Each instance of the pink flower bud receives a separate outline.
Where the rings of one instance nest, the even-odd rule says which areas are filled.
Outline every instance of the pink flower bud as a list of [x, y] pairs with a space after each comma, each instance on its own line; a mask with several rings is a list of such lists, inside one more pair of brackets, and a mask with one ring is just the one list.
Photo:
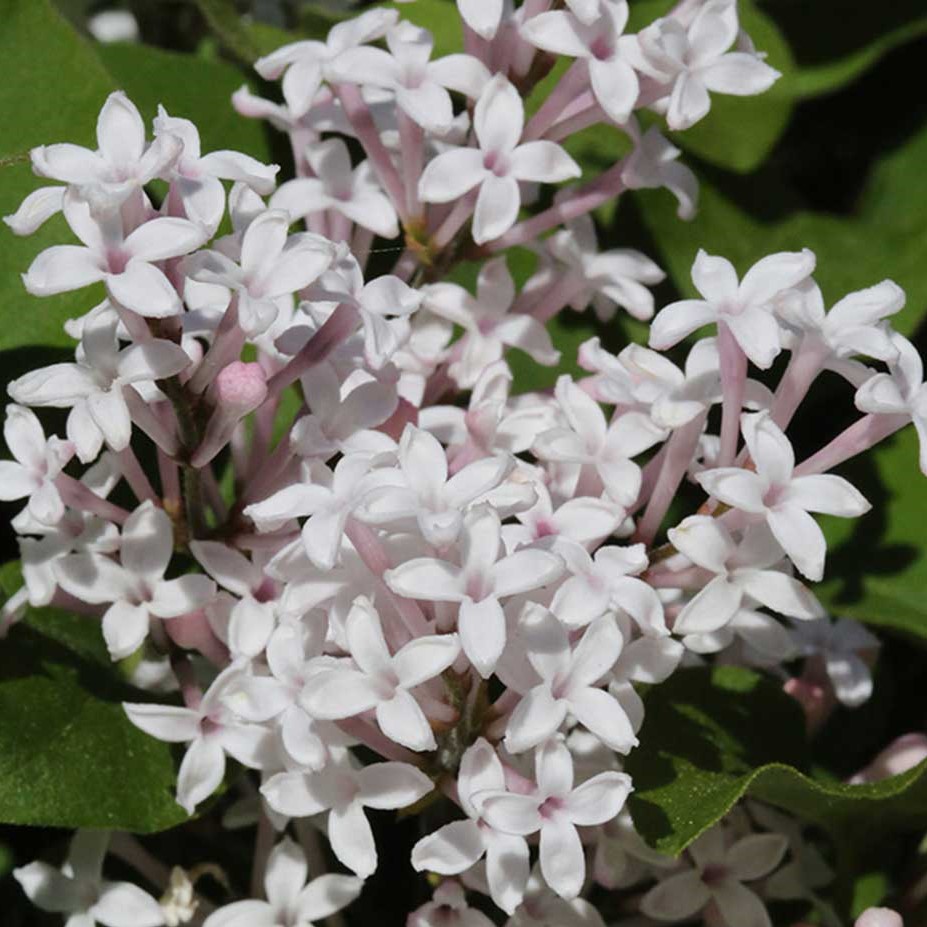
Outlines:
[[214, 392], [217, 404], [229, 412], [236, 411], [240, 417], [256, 409], [264, 400], [267, 393], [266, 377], [259, 363], [248, 363], [237, 361], [228, 365], [221, 370], [214, 381]]
[[207, 425], [203, 439], [190, 461], [194, 467], [202, 467], [209, 463], [230, 440], [235, 427], [242, 418], [259, 407], [267, 397], [267, 381], [265, 373], [259, 364], [236, 361], [221, 369], [212, 385], [212, 394], [215, 404], [213, 413]]
[[856, 921], [854, 927], [903, 927], [903, 922], [901, 916], [896, 912], [887, 908], [870, 908], [864, 912]]
[[881, 751], [872, 762], [849, 780], [851, 784], [871, 783], [906, 772], [927, 758], [927, 735], [919, 733], [909, 733], [898, 738]]

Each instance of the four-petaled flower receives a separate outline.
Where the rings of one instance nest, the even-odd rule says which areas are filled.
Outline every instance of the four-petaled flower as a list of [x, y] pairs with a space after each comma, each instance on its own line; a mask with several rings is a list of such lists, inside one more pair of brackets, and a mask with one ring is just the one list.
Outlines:
[[790, 442], [765, 411], [741, 416], [741, 426], [744, 438], [756, 471], [735, 467], [726, 467], [704, 471], [696, 475], [696, 479], [707, 492], [719, 500], [757, 519], [764, 519], [775, 538], [800, 572], [813, 582], [822, 579], [826, 549], [826, 542], [821, 528], [809, 513], [814, 512], [855, 518], [869, 510], [871, 504], [846, 480], [830, 473], [794, 477], [794, 453]]
[[419, 195], [424, 202], [444, 203], [456, 200], [479, 186], [472, 229], [474, 241], [481, 244], [500, 237], [515, 224], [521, 200], [519, 181], [555, 183], [580, 176], [582, 170], [559, 145], [549, 141], [534, 141], [519, 145], [524, 125], [524, 107], [520, 94], [504, 75], [497, 75], [486, 86], [475, 107], [474, 128], [479, 147], [461, 147], [444, 152], [428, 163], [419, 183]]

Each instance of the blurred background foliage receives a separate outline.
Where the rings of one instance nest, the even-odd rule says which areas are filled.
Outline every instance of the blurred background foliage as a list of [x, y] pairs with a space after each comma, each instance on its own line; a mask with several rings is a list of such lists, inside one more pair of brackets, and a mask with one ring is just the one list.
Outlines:
[[[922, 65], [927, 53], [927, 8], [921, 0], [740, 0], [744, 27], [784, 76], [766, 96], [746, 99], [716, 97], [711, 115], [695, 129], [672, 136], [701, 182], [700, 214], [690, 224], [678, 221], [673, 200], [664, 190], [629, 195], [597, 216], [603, 245], [639, 248], [662, 264], [669, 276], [657, 293], [660, 304], [693, 293], [688, 273], [698, 247], [730, 257], [741, 272], [765, 253], [808, 246], [818, 254], [818, 278], [828, 302], [890, 276], [908, 292], [908, 303], [897, 324], [927, 354], [927, 101]], [[288, 168], [288, 144], [263, 125], [239, 118], [230, 107], [229, 94], [244, 82], [263, 95], [276, 95], [248, 67], [257, 56], [289, 40], [317, 36], [361, 3], [284, 0], [128, 0], [120, 4], [90, 0], [0, 0], [0, 55], [7, 79], [0, 83], [0, 214], [10, 213], [36, 184], [25, 156], [31, 146], [57, 140], [91, 144], [96, 114], [107, 92], [123, 87], [149, 119], [160, 102], [173, 114], [192, 118], [201, 130], [204, 148], [236, 148]], [[925, 727], [927, 656], [927, 483], [917, 469], [917, 440], [910, 428], [864, 459], [841, 470], [873, 501], [873, 512], [852, 523], [829, 521], [828, 578], [818, 591], [834, 612], [879, 626], [885, 642], [873, 700], [858, 712], [838, 711], [818, 742], [814, 763], [830, 777], [847, 775], [893, 735]], [[86, 291], [38, 301], [24, 293], [19, 277], [37, 252], [68, 235], [60, 218], [27, 240], [0, 231], [0, 360], [4, 382], [38, 365], [65, 359], [70, 344], [60, 322], [99, 301]], [[0, 919], [5, 927], [47, 923], [22, 905], [18, 887], [7, 876], [12, 866], [50, 852], [64, 839], [62, 830], [0, 827]], [[817, 386], [791, 429], [800, 455], [824, 444], [856, 415], [847, 386], [826, 376]], [[400, 923], [398, 914], [379, 920], [394, 896], [418, 904], [422, 888], [398, 852], [382, 854], [385, 868], [366, 891], [356, 922]], [[879, 900], [898, 888], [897, 854], [910, 846], [895, 840], [892, 851], [856, 859], [844, 888], [848, 909]], [[617, 321], [604, 328], [572, 313], [552, 324], [569, 370], [576, 345], [595, 333], [614, 349], [646, 332], [640, 325]], [[160, 834], [150, 846], [174, 862], [198, 863], [223, 841], [215, 822], [205, 818], [182, 832]], [[459, 49], [459, 25], [450, 0], [418, 0], [396, 8], [434, 32], [439, 53]], [[570, 150], [591, 174], [628, 150], [624, 136], [613, 127], [596, 127], [570, 141]], [[139, 30], [135, 43], [100, 44], [90, 32], [95, 15], [117, 8], [132, 12]], [[36, 771], [19, 769], [4, 739], [16, 720], [0, 720], [0, 819], [18, 821], [4, 796]], [[913, 827], [927, 824], [927, 777], [915, 776], [895, 810]], [[556, 373], [513, 358], [523, 388], [549, 387]], [[668, 0], [631, 0], [633, 29], [669, 9]], [[95, 779], [92, 764], [59, 774], [61, 787]], [[15, 704], [17, 692], [5, 688], [10, 668], [0, 665], [0, 705]], [[528, 251], [510, 257], [515, 274], [524, 280], [532, 264]], [[43, 657], [43, 673], [67, 682], [70, 676], [51, 659]], [[719, 787], [720, 802], [741, 788], [733, 772]], [[741, 778], [762, 767], [760, 759], [735, 768]], [[2, 561], [17, 556], [11, 537], [6, 535]], [[408, 821], [399, 827], [398, 840], [417, 836]], [[458, 268], [459, 280], [473, 280], [475, 266]], [[58, 642], [92, 661], [71, 639]], [[43, 634], [57, 626], [46, 617]], [[247, 859], [231, 863], [245, 871]]]

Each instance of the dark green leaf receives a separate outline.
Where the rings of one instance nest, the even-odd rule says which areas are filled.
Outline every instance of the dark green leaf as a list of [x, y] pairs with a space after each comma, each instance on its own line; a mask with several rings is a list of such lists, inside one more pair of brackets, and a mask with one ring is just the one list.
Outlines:
[[769, 802], [829, 831], [840, 841], [866, 831], [872, 840], [882, 831], [917, 829], [927, 821], [927, 762], [899, 776], [875, 784], [850, 786], [836, 781], [813, 779], [801, 771], [807, 764], [803, 714], [796, 702], [782, 692], [780, 683], [747, 669], [727, 666], [681, 670], [665, 683], [651, 688], [644, 697], [646, 712], [639, 743], [625, 764], [636, 788], [630, 799], [631, 812], [640, 834], [661, 852], [676, 855], [725, 815], [745, 794]]
[[924, 35], [927, 24], [922, 0], [894, 0], [890, 3], [875, 5], [869, 0], [817, 0], [812, 4], [799, 0], [758, 0], [759, 5], [780, 27], [790, 44], [797, 61], [797, 68], [781, 85], [797, 98], [832, 92], [856, 79], [893, 49]]
[[255, 37], [247, 28], [233, 0], [194, 0], [197, 6], [211, 30], [225, 47], [230, 52], [245, 64], [252, 64], [264, 51]]
[[[147, 699], [146, 695], [122, 682], [107, 658], [98, 620], [47, 608], [29, 610], [25, 620], [14, 626], [0, 648], [0, 823], [64, 827], [113, 828], [149, 834], [181, 823], [188, 817], [174, 800], [174, 765], [170, 747], [142, 733], [129, 722], [120, 703]], [[15, 587], [17, 566], [7, 564], [0, 579], [7, 595]]]
[[845, 56], [814, 66], [796, 69], [784, 82], [784, 90], [796, 99], [811, 97], [837, 90], [861, 76], [894, 49], [927, 35], [927, 17], [921, 17], [873, 39], [870, 43], [856, 49]]

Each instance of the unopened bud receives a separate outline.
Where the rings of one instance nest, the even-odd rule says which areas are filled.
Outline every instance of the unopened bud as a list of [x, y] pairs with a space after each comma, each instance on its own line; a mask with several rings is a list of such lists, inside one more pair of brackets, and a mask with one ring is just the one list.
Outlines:
[[236, 361], [223, 368], [216, 377], [212, 385], [212, 395], [215, 402], [214, 411], [207, 425], [203, 440], [190, 461], [194, 467], [202, 467], [211, 461], [229, 441], [238, 422], [261, 405], [267, 397], [267, 381], [265, 373], [259, 364]]
[[237, 361], [228, 365], [221, 370], [214, 381], [214, 392], [217, 404], [230, 410], [238, 410], [240, 417], [256, 409], [265, 399], [267, 392], [266, 377], [260, 364]]

